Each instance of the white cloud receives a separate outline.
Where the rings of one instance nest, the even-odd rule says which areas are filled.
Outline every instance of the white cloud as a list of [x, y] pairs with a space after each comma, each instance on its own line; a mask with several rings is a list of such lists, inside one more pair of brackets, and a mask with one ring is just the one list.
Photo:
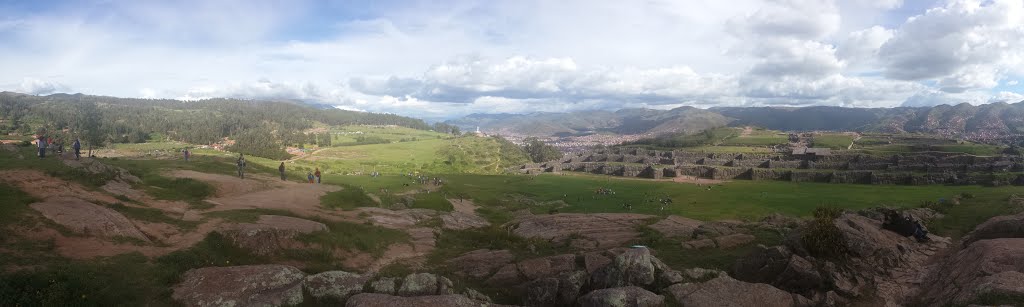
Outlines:
[[44, 95], [48, 94], [69, 92], [70, 88], [62, 83], [51, 81], [42, 80], [35, 78], [26, 77], [20, 84], [19, 90], [20, 92], [34, 95]]
[[198, 99], [223, 96], [243, 98], [296, 99], [332, 104], [344, 108], [435, 118], [452, 117], [475, 112], [529, 112], [636, 107], [778, 105], [897, 106], [914, 97], [922, 103], [967, 97], [982, 104], [998, 94], [983, 91], [1001, 83], [1013, 86], [1024, 72], [1021, 0], [957, 1], [904, 22], [893, 9], [921, 3], [892, 0], [737, 0], [649, 1], [627, 4], [613, 0], [420, 2], [362, 7], [358, 3], [206, 1], [182, 2], [99, 2], [88, 8], [75, 3], [35, 13], [14, 12], [0, 19], [0, 68], [0, 90], [45, 93], [68, 91], [128, 97]]
[[996, 86], [1000, 78], [1012, 70], [1019, 70], [1024, 62], [1024, 0], [996, 0], [992, 1], [956, 0], [943, 7], [930, 9], [922, 15], [912, 17], [896, 31], [895, 36], [883, 45], [879, 54], [885, 65], [886, 76], [906, 80], [937, 80], [942, 90], [949, 92], [962, 92], [973, 89], [987, 89]]

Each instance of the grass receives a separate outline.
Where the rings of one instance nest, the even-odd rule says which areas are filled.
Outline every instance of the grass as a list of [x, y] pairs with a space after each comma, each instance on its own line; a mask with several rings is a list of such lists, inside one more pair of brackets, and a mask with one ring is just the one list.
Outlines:
[[314, 243], [329, 249], [339, 248], [348, 249], [354, 249], [371, 253], [378, 256], [385, 250], [387, 246], [393, 243], [409, 241], [407, 233], [377, 226], [338, 221], [329, 221], [317, 218], [297, 216], [289, 211], [270, 209], [245, 209], [241, 210], [218, 211], [206, 213], [205, 216], [222, 218], [233, 222], [250, 223], [257, 221], [260, 215], [278, 215], [295, 217], [324, 223], [330, 231], [299, 235], [298, 240], [309, 243]]
[[[464, 194], [485, 208], [494, 207], [496, 211], [506, 212], [514, 209], [505, 199], [508, 194], [521, 194], [539, 202], [564, 200], [568, 206], [558, 210], [561, 212], [597, 213], [602, 212], [628, 212], [621, 207], [624, 202], [634, 205], [629, 212], [660, 215], [675, 214], [703, 220], [736, 219], [754, 220], [775, 212], [790, 215], [808, 217], [817, 206], [828, 205], [851, 209], [860, 209], [883, 205], [913, 207], [926, 200], [936, 200], [963, 193], [1005, 198], [1012, 194], [1024, 194], [1024, 187], [937, 186], [863, 185], [853, 185], [818, 183], [797, 183], [777, 181], [735, 181], [715, 186], [710, 190], [705, 186], [659, 181], [619, 179], [612, 177], [592, 175], [563, 175], [546, 174], [538, 176], [451, 175], [447, 177], [451, 183], [447, 188], [453, 195]], [[666, 207], [664, 212], [655, 202], [647, 203], [642, 200], [666, 196], [673, 199], [673, 204]], [[593, 192], [600, 187], [612, 189], [616, 195], [597, 195]], [[531, 208], [534, 213], [546, 213], [547, 207]]]
[[682, 240], [678, 238], [665, 238], [659, 233], [647, 227], [642, 227], [640, 240], [639, 244], [647, 246], [657, 252], [656, 257], [672, 268], [677, 269], [692, 268], [696, 267], [721, 270], [729, 272], [737, 260], [748, 255], [760, 244], [767, 246], [782, 245], [783, 236], [776, 232], [760, 229], [751, 229], [747, 232], [755, 236], [755, 241], [745, 245], [730, 249], [711, 248], [696, 250], [682, 248]]
[[350, 210], [359, 207], [375, 207], [378, 205], [373, 199], [368, 196], [362, 188], [350, 185], [343, 185], [342, 189], [338, 191], [330, 192], [320, 198], [321, 205], [327, 208]]
[[[116, 176], [112, 173], [92, 173], [83, 169], [70, 167], [61, 162], [58, 158], [48, 154], [46, 158], [40, 160], [36, 155], [36, 151], [34, 147], [17, 147], [17, 152], [12, 152], [5, 150], [0, 150], [0, 169], [32, 169], [41, 171], [51, 176], [78, 183], [88, 188], [97, 189]], [[17, 159], [18, 154], [22, 155], [23, 159]]]
[[974, 197], [961, 199], [959, 205], [943, 205], [945, 217], [931, 221], [928, 225], [929, 231], [942, 236], [948, 236], [956, 240], [972, 230], [978, 225], [994, 216], [1014, 214], [1022, 211], [1024, 208], [1009, 201], [1011, 196], [1003, 193], [972, 193]]
[[742, 135], [722, 141], [719, 145], [757, 146], [770, 146], [789, 143], [789, 138], [787, 134], [769, 130], [755, 129], [748, 135], [744, 136]]
[[431, 131], [419, 130], [410, 128], [394, 126], [353, 125], [338, 127], [328, 131], [332, 136], [332, 142], [333, 146], [351, 146], [357, 144], [357, 137], [378, 138], [391, 142], [398, 142], [420, 140], [439, 139], [451, 137], [450, 135]]
[[840, 134], [818, 134], [813, 137], [813, 147], [821, 147], [835, 149], [848, 149], [850, 145], [854, 142], [854, 137], [850, 135]]
[[5, 183], [0, 182], [0, 229], [12, 224], [15, 224], [24, 221], [23, 215], [30, 209], [28, 205], [36, 201], [36, 199], [25, 193], [17, 188]]

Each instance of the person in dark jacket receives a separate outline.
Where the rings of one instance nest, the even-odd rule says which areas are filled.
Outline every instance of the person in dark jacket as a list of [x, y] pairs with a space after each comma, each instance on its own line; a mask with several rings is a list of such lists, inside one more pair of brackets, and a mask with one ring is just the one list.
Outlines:
[[278, 168], [280, 175], [280, 177], [282, 181], [286, 181], [286, 174], [285, 163], [283, 162], [282, 161]]
[[80, 159], [80, 155], [81, 145], [80, 140], [77, 138], [76, 138], [72, 145], [72, 148], [76, 157], [76, 161]]

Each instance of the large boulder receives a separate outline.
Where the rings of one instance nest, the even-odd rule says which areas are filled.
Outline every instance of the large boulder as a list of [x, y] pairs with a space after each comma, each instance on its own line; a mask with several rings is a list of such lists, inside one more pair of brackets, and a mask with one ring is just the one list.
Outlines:
[[632, 248], [615, 257], [611, 264], [595, 271], [591, 276], [591, 288], [596, 289], [634, 286], [649, 287], [663, 286], [683, 281], [680, 273], [671, 269], [652, 255], [647, 248]]
[[397, 291], [399, 280], [398, 278], [390, 277], [385, 277], [380, 279], [370, 282], [369, 286], [369, 290], [373, 293], [385, 294], [394, 295]]
[[742, 282], [727, 276], [723, 276], [701, 283], [687, 283], [672, 285], [665, 290], [674, 297], [676, 301], [685, 306], [748, 306], [771, 307], [796, 307], [813, 305], [808, 299], [802, 296], [784, 291], [767, 284]]
[[532, 280], [545, 277], [553, 276], [561, 273], [574, 271], [576, 268], [576, 256], [572, 254], [561, 255], [538, 258], [530, 259], [522, 261], [517, 264], [519, 270], [527, 279]]
[[921, 305], [933, 306], [970, 304], [982, 296], [989, 295], [1024, 298], [1024, 238], [1001, 238], [976, 241], [943, 261], [923, 282], [920, 298]]
[[746, 282], [770, 284], [786, 291], [805, 294], [810, 290], [822, 287], [824, 280], [822, 276], [811, 262], [801, 256], [792, 254], [787, 248], [782, 246], [766, 247], [759, 244], [756, 249], [745, 257], [737, 261], [733, 268], [735, 278]]
[[688, 238], [692, 237], [694, 231], [704, 223], [701, 221], [687, 218], [680, 216], [672, 215], [653, 224], [649, 225], [649, 227], [657, 231], [666, 237], [677, 237]]
[[994, 217], [979, 225], [963, 239], [963, 246], [967, 246], [977, 241], [982, 240], [1000, 238], [1024, 238], [1024, 213], [1015, 215]]
[[345, 305], [347, 307], [436, 307], [440, 306], [453, 307], [476, 307], [487, 306], [490, 304], [483, 302], [475, 301], [462, 295], [438, 295], [411, 297], [406, 297], [372, 293], [363, 293], [355, 295], [348, 299]]
[[351, 296], [362, 292], [366, 283], [370, 277], [342, 271], [329, 271], [311, 275], [306, 277], [303, 284], [306, 291], [311, 297], [318, 299], [327, 299], [339, 301], [343, 301]]
[[250, 266], [218, 267], [209, 267], [190, 270], [183, 274], [182, 281], [173, 288], [172, 299], [186, 306], [278, 306], [295, 305], [303, 302], [303, 282], [305, 274], [296, 268], [283, 265], [252, 265]]
[[301, 234], [306, 234], [329, 230], [325, 224], [317, 222], [293, 217], [272, 215], [261, 215], [255, 223], [228, 224], [216, 230], [238, 246], [248, 250], [257, 255], [268, 255], [286, 249], [302, 248], [306, 246], [294, 239]]
[[578, 302], [581, 307], [655, 307], [664, 305], [664, 297], [638, 287], [622, 287], [620, 288], [612, 288], [596, 290], [589, 293], [581, 297]]
[[753, 235], [737, 233], [737, 234], [726, 235], [717, 237], [713, 239], [717, 246], [722, 249], [729, 249], [748, 244], [756, 240], [757, 239]]
[[556, 277], [541, 278], [531, 282], [526, 285], [526, 294], [524, 300], [527, 306], [568, 306], [573, 304], [579, 296], [584, 285], [587, 281], [587, 273], [583, 271], [576, 271], [562, 274]]
[[905, 265], [912, 245], [917, 244], [913, 240], [894, 232], [883, 229], [881, 221], [855, 214], [844, 214], [835, 220], [835, 225], [841, 233], [843, 242], [841, 242], [854, 256], [887, 267], [893, 267]]
[[453, 282], [444, 277], [429, 273], [414, 273], [408, 275], [403, 279], [402, 284], [397, 291], [397, 295], [409, 297], [414, 296], [441, 295], [454, 294]]
[[515, 226], [513, 233], [521, 237], [543, 239], [558, 242], [563, 242], [570, 239], [573, 246], [583, 249], [595, 249], [621, 246], [636, 240], [640, 234], [637, 230], [637, 226], [655, 216], [638, 214], [614, 213], [582, 214], [574, 213], [566, 213], [562, 214], [536, 215], [523, 216], [514, 221]]
[[442, 223], [444, 229], [455, 230], [460, 230], [485, 227], [489, 226], [490, 224], [487, 220], [477, 215], [463, 212], [456, 211], [440, 215]]
[[472, 251], [455, 258], [450, 259], [446, 261], [448, 267], [454, 270], [454, 274], [458, 276], [466, 276], [474, 278], [484, 278], [490, 275], [503, 266], [512, 262], [516, 259], [509, 250], [494, 250], [482, 249]]
[[128, 238], [148, 243], [151, 241], [140, 231], [134, 225], [130, 220], [120, 213], [111, 209], [97, 205], [81, 199], [72, 197], [50, 197], [44, 201], [31, 204], [31, 208], [39, 212], [45, 217], [75, 233], [104, 238]]

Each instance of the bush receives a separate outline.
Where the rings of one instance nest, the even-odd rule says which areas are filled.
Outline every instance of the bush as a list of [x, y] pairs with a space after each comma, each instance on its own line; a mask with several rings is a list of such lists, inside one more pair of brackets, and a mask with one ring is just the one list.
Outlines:
[[839, 217], [842, 213], [841, 209], [833, 207], [819, 207], [814, 210], [814, 217], [806, 226], [803, 231], [801, 242], [808, 252], [813, 256], [823, 258], [838, 258], [843, 256], [848, 252], [841, 233], [835, 225], [835, 219]]

